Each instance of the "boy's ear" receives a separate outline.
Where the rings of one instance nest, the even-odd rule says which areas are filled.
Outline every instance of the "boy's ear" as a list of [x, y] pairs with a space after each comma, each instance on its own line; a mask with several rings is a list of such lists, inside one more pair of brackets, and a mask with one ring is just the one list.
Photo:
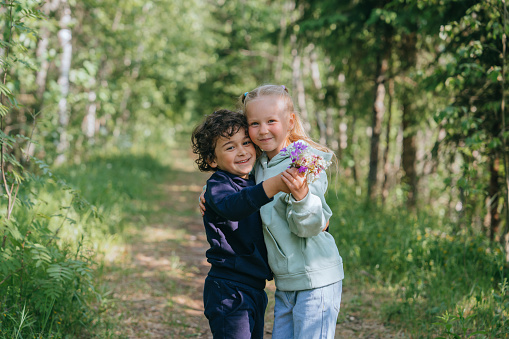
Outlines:
[[215, 162], [215, 158], [214, 160], [207, 160], [207, 164], [208, 163], [210, 167], [215, 168], [218, 166], [216, 160]]

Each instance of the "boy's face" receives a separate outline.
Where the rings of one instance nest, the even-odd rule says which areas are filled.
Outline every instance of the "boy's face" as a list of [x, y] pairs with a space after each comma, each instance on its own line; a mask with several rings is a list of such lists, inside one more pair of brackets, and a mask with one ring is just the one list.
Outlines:
[[209, 163], [211, 167], [220, 169], [243, 178], [247, 178], [253, 167], [256, 159], [256, 151], [254, 145], [244, 129], [242, 128], [235, 134], [231, 138], [219, 137], [216, 142], [215, 151], [215, 160]]

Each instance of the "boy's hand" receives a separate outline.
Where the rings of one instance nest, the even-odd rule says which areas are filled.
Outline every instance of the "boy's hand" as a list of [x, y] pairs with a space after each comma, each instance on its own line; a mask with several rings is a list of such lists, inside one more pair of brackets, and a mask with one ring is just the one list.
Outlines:
[[274, 197], [277, 193], [282, 192], [287, 193], [291, 193], [290, 189], [287, 186], [283, 180], [282, 176], [281, 175], [277, 175], [264, 180], [262, 185], [267, 196], [270, 198]]
[[299, 201], [303, 199], [308, 193], [309, 189], [307, 183], [306, 177], [305, 177], [304, 173], [299, 173], [298, 169], [294, 168], [290, 168], [281, 173], [282, 179], [289, 189], [295, 200]]
[[205, 211], [206, 209], [204, 203], [205, 205], [205, 201], [204, 194], [205, 196], [205, 191], [202, 191], [201, 195], [199, 197], [199, 207], [201, 215], [204, 216]]

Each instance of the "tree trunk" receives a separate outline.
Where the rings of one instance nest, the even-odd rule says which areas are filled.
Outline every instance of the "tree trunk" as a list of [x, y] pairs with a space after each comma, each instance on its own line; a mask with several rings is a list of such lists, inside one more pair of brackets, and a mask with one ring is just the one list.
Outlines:
[[45, 91], [46, 87], [46, 81], [48, 69], [50, 64], [46, 55], [48, 47], [50, 33], [48, 27], [42, 27], [40, 31], [40, 39], [38, 43], [36, 54], [37, 58], [40, 62], [40, 66], [36, 76], [36, 82], [37, 88], [36, 97], [38, 101], [39, 111], [42, 109], [43, 103], [43, 95]]
[[389, 96], [388, 105], [388, 111], [387, 124], [385, 136], [386, 144], [383, 154], [383, 160], [384, 180], [382, 186], [382, 205], [388, 197], [389, 189], [389, 178], [391, 166], [388, 157], [390, 149], [390, 138], [392, 114], [392, 109], [394, 94], [394, 80], [391, 78], [389, 81], [389, 87], [388, 98]]
[[375, 88], [375, 97], [372, 114], [372, 120], [371, 129], [372, 131], [370, 149], [370, 156], [368, 180], [368, 195], [370, 200], [374, 201], [376, 197], [379, 184], [378, 179], [378, 172], [379, 154], [381, 129], [383, 118], [385, 111], [385, 105], [384, 101], [386, 92], [385, 87], [385, 79], [388, 66], [388, 59], [379, 55], [377, 58]]
[[416, 160], [416, 138], [415, 134], [411, 129], [414, 124], [412, 116], [413, 112], [409, 100], [405, 99], [403, 105], [402, 120], [403, 134], [402, 164], [404, 175], [402, 179], [403, 183], [407, 185], [407, 206], [410, 210], [414, 210], [416, 206], [417, 192], [417, 183]]
[[67, 134], [67, 128], [68, 126], [70, 113], [68, 109], [67, 100], [69, 89], [69, 74], [71, 66], [72, 54], [72, 33], [69, 27], [71, 20], [71, 11], [67, 0], [62, 0], [62, 13], [60, 21], [60, 28], [58, 35], [62, 50], [60, 72], [58, 83], [60, 87], [60, 100], [58, 106], [58, 126], [60, 137], [56, 148], [57, 152], [57, 157], [55, 161], [57, 165], [62, 164], [66, 159], [66, 153], [69, 147], [69, 142]]
[[[355, 114], [354, 113], [350, 130], [350, 136], [351, 144], [353, 147], [357, 147], [358, 143], [358, 138], [356, 133], [355, 132], [355, 127], [357, 119], [357, 115]], [[359, 177], [357, 167], [356, 152], [352, 152], [353, 165], [352, 168], [352, 173], [356, 188], [359, 184], [358, 179]]]
[[82, 126], [82, 130], [84, 134], [89, 140], [89, 141], [93, 141], [95, 135], [96, 127], [96, 113], [97, 109], [96, 94], [94, 90], [90, 89], [88, 93], [88, 97], [89, 103], [87, 106], [87, 112], [83, 120]]
[[286, 35], [288, 22], [287, 21], [288, 14], [295, 8], [295, 4], [292, 0], [291, 2], [285, 2], [283, 5], [283, 14], [280, 19], [280, 31], [278, 37], [278, 55], [276, 61], [276, 65], [274, 73], [274, 78], [277, 84], [281, 81], [281, 75], [283, 67], [285, 46], [284, 39]]
[[[345, 92], [345, 81], [346, 77], [342, 72], [338, 77], [339, 88], [337, 96], [338, 100], [339, 107], [338, 114], [339, 118], [338, 125], [338, 136], [336, 141], [332, 145], [334, 150], [337, 150], [337, 155], [339, 160], [341, 160], [343, 151], [345, 149], [348, 147], [348, 127], [347, 122], [345, 118], [347, 110], [348, 98], [349, 94]], [[354, 92], [358, 91], [355, 87]]]
[[[417, 199], [417, 190], [418, 180], [416, 166], [416, 155], [417, 149], [416, 144], [415, 125], [417, 124], [414, 100], [416, 83], [407, 77], [402, 85], [403, 89], [403, 97], [402, 102], [403, 110], [402, 114], [403, 138], [402, 160], [403, 170], [403, 175], [402, 182], [407, 185], [407, 206], [409, 210], [414, 211], [416, 207]], [[417, 60], [417, 37], [415, 33], [402, 35], [402, 73], [405, 78], [406, 74], [415, 67]]]
[[300, 57], [297, 45], [297, 39], [296, 35], [292, 34], [290, 38], [291, 43], [292, 47], [292, 54], [293, 58], [292, 63], [292, 76], [293, 90], [295, 94], [297, 105], [300, 115], [304, 129], [306, 133], [310, 133], [311, 126], [309, 122], [307, 109], [306, 106], [305, 91], [301, 71], [301, 57]]
[[[504, 167], [504, 172], [505, 194], [504, 198], [505, 216], [505, 225], [503, 233], [500, 240], [501, 243], [504, 248], [506, 256], [506, 261], [509, 262], [509, 160], [507, 138], [506, 136], [502, 134], [502, 138]], [[507, 126], [506, 123], [506, 118], [505, 101], [506, 95], [505, 88], [506, 66], [507, 36], [505, 32], [507, 32], [507, 2], [503, 0], [503, 22], [504, 32], [502, 36], [502, 51], [501, 55], [502, 63], [502, 79], [501, 83], [502, 97], [501, 103], [502, 131], [506, 131]]]
[[323, 104], [325, 97], [323, 92], [322, 83], [320, 77], [319, 64], [318, 66], [316, 52], [313, 50], [315, 45], [311, 44], [306, 49], [310, 50], [310, 55], [309, 62], [311, 74], [312, 81], [317, 95], [317, 100], [315, 104], [315, 114], [316, 122], [319, 132], [320, 137], [318, 142], [323, 145], [327, 144], [327, 127], [322, 116], [322, 110]]
[[499, 172], [500, 162], [498, 157], [490, 157], [489, 170], [490, 174], [490, 178], [488, 190], [488, 194], [485, 201], [486, 203], [486, 213], [484, 219], [484, 226], [488, 228], [489, 232], [489, 237], [492, 242], [495, 238], [495, 235], [499, 232], [500, 219], [500, 215], [498, 211], [499, 205], [499, 199], [501, 188], [499, 182]]

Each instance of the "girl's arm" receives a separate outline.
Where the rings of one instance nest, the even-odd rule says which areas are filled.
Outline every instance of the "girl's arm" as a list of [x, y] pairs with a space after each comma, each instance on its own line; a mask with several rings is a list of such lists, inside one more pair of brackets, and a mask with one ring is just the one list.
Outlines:
[[292, 195], [288, 195], [284, 198], [287, 205], [287, 214], [286, 216], [290, 230], [299, 237], [311, 237], [320, 234], [327, 226], [332, 213], [324, 198], [328, 183], [326, 174], [322, 173], [318, 179], [309, 185], [299, 174], [296, 174], [295, 169], [291, 169], [286, 172], [290, 175], [285, 175], [283, 179], [292, 192]]

